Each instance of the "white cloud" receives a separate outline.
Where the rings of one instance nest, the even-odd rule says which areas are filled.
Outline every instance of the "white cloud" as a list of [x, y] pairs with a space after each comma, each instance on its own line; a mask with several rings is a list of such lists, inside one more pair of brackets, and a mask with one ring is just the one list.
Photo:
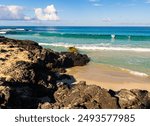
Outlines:
[[89, 0], [89, 2], [91, 2], [93, 6], [97, 7], [102, 6], [104, 5], [100, 3], [100, 0]]
[[100, 7], [98, 6], [103, 6], [103, 5], [98, 3], [94, 3], [93, 6]]
[[23, 11], [25, 9], [21, 6], [13, 5], [8, 6], [4, 5], [0, 5], [0, 20], [31, 20], [31, 18], [25, 15], [24, 15]]
[[35, 15], [38, 20], [48, 20], [46, 21], [55, 20], [59, 20], [59, 18], [57, 14], [57, 10], [55, 9], [54, 5], [50, 5], [48, 6], [44, 9], [40, 8], [36, 8], [35, 11]]
[[108, 16], [107, 18], [103, 18], [102, 21], [105, 22], [111, 22], [112, 21]]

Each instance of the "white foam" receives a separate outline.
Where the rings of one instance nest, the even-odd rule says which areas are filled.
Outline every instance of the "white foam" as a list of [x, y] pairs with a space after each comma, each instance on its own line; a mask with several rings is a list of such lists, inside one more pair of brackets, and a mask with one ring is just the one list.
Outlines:
[[133, 75], [143, 77], [149, 77], [149, 75], [148, 74], [136, 71], [128, 70], [130, 69], [120, 68], [121, 70], [126, 71]]
[[101, 50], [114, 51], [128, 51], [141, 52], [150, 52], [150, 48], [134, 48], [126, 47], [128, 48], [122, 47], [88, 47], [82, 46], [84, 47], [78, 47], [76, 48], [87, 50]]
[[6, 34], [6, 32], [2, 31], [0, 31], [0, 34]]
[[75, 44], [77, 45], [72, 44], [69, 44], [65, 43], [65, 45], [62, 41], [62, 43], [50, 43], [52, 44], [48, 43], [38, 43], [41, 45], [51, 46], [62, 47], [69, 48], [67, 47], [76, 46], [74, 47], [84, 49], [84, 47], [92, 47], [103, 46], [101, 47], [105, 46], [109, 46], [110, 44], [111, 43], [106, 43], [94, 44], [94, 46], [93, 46], [89, 44], [83, 44], [85, 45], [81, 44]]
[[24, 31], [26, 29], [17, 28], [15, 29], [2, 29], [0, 30], [0, 34], [5, 34], [10, 31]]
[[[54, 46], [48, 43], [39, 43], [39, 45], [48, 46]], [[35, 34], [34, 33], [34, 35], [35, 35]]]
[[63, 47], [67, 48], [73, 46], [75, 45], [61, 43], [50, 43], [52, 44], [46, 43], [39, 43], [39, 45], [48, 46]]
[[26, 29], [16, 28], [16, 30], [20, 31], [24, 31]]
[[12, 31], [14, 29], [1, 29], [0, 31], [3, 32]]
[[134, 52], [132, 51], [137, 52], [150, 52], [150, 48], [138, 48], [124, 47], [111, 47], [109, 43], [93, 44], [95, 45], [91, 44], [75, 44], [77, 45], [71, 44], [69, 44], [65, 43], [67, 44], [61, 43], [50, 43], [52, 44], [46, 43], [40, 43], [40, 45], [44, 45], [48, 46], [48, 45], [50, 46], [63, 47], [67, 48], [71, 46], [74, 46], [79, 49], [84, 50], [99, 50], [114, 51], [130, 51]]
[[131, 74], [144, 77], [147, 77], [150, 76], [144, 73], [142, 73], [135, 71], [130, 71], [130, 75]]

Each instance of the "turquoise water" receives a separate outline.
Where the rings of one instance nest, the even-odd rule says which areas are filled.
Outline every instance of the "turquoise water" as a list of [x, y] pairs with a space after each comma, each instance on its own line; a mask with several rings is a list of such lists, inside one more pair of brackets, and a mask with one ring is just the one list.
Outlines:
[[90, 56], [92, 61], [97, 63], [113, 65], [114, 66], [129, 69], [135, 71], [141, 72], [150, 75], [150, 27], [40, 27], [36, 26], [38, 27], [0, 27], [0, 35], [4, 35], [11, 38], [20, 39], [26, 39], [33, 40], [38, 42], [43, 46], [49, 48], [51, 48], [58, 51], [63, 51], [67, 50], [67, 47], [72, 46], [74, 46], [78, 48], [82, 53], [86, 53]]

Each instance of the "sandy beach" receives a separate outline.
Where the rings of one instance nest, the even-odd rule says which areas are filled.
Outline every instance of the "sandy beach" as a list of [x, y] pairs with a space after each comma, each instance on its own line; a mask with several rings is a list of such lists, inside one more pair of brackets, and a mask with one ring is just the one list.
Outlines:
[[77, 67], [71, 68], [67, 70], [67, 74], [72, 75], [76, 78], [76, 82], [74, 83], [81, 81], [86, 81], [88, 85], [89, 84], [95, 84], [104, 88], [109, 89], [117, 90], [124, 89], [138, 89], [149, 90], [150, 92], [150, 76], [140, 73], [138, 73], [133, 71], [125, 70], [127, 69], [116, 68], [112, 66], [100, 64], [90, 63], [88, 65], [81, 67]]

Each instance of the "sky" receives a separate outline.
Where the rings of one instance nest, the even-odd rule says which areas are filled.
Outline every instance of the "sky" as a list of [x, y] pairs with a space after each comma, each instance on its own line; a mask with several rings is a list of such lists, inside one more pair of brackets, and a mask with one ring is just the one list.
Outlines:
[[38, 25], [45, 26], [43, 25], [50, 26], [103, 26], [129, 26], [127, 25], [136, 26], [145, 26], [150, 25], [150, 0], [0, 0], [0, 26], [29, 26]]

